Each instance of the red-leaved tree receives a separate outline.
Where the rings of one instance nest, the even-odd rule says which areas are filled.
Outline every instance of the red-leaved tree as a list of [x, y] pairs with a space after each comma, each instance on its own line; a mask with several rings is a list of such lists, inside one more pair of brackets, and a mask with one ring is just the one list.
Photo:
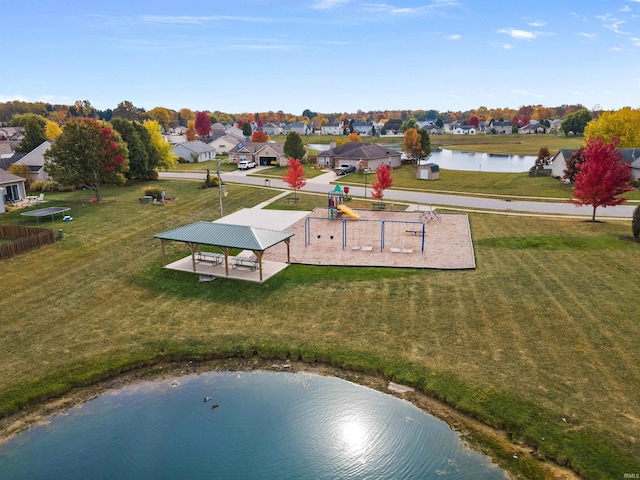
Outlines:
[[207, 113], [203, 111], [196, 113], [195, 124], [195, 129], [198, 134], [202, 137], [208, 136], [211, 130], [211, 121]]
[[393, 180], [391, 176], [392, 171], [392, 167], [382, 164], [376, 169], [377, 181], [372, 183], [372, 191], [373, 189], [372, 197], [380, 200], [381, 201], [384, 195], [384, 190], [391, 187], [393, 184]]
[[283, 178], [283, 181], [287, 183], [294, 191], [294, 198], [298, 199], [297, 198], [297, 190], [303, 188], [306, 184], [306, 179], [304, 176], [304, 168], [300, 160], [290, 158], [288, 161], [288, 169], [286, 174]]
[[626, 198], [619, 196], [626, 192], [632, 190], [630, 184], [632, 177], [629, 164], [623, 162], [621, 153], [616, 150], [617, 138], [606, 144], [601, 138], [592, 138], [587, 140], [582, 156], [584, 162], [578, 166], [578, 172], [575, 177], [575, 182], [572, 202], [577, 205], [593, 205], [593, 212], [592, 221], [595, 221], [596, 210], [599, 205], [605, 207], [618, 205], [626, 201]]
[[258, 130], [252, 134], [251, 139], [252, 142], [269, 142], [270, 138], [264, 131], [260, 130]]

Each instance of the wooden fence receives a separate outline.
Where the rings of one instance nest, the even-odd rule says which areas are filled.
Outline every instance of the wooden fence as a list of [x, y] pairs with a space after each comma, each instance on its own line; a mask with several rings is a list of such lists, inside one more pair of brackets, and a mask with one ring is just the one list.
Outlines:
[[11, 242], [0, 244], [0, 259], [8, 258], [41, 246], [54, 243], [55, 239], [54, 233], [52, 229], [26, 227], [22, 226], [0, 226], [0, 238], [5, 239], [11, 239]]

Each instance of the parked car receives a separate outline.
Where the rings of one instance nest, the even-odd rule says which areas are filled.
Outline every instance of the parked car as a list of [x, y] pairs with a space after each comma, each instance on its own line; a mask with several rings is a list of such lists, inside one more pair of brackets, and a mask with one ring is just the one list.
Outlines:
[[249, 169], [254, 168], [256, 167], [256, 163], [253, 161], [245, 160], [238, 162], [238, 169], [241, 170], [245, 170]]
[[356, 167], [352, 165], [342, 165], [342, 166], [335, 168], [334, 171], [336, 175], [340, 176], [355, 172], [356, 171]]

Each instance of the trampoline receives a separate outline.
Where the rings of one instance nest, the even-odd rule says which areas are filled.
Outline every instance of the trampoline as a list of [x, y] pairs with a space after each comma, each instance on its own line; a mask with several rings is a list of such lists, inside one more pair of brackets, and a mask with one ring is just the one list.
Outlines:
[[54, 221], [54, 215], [60, 213], [65, 212], [71, 209], [68, 207], [46, 207], [48, 208], [39, 209], [21, 213], [22, 216], [36, 217], [37, 223], [39, 223], [39, 217], [51, 216], [51, 220]]

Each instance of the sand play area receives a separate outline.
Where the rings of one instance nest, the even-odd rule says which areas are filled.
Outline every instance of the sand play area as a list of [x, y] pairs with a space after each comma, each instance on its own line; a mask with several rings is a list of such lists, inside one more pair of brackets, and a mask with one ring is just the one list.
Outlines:
[[[329, 219], [327, 209], [317, 209], [284, 230], [295, 233], [291, 240], [291, 263], [345, 266], [382, 266], [443, 269], [475, 269], [475, 260], [468, 216], [464, 214], [452, 214], [426, 215], [422, 212], [356, 210], [360, 217], [356, 219], [343, 216], [333, 219]], [[264, 260], [286, 262], [286, 246], [282, 244], [265, 251]]]

